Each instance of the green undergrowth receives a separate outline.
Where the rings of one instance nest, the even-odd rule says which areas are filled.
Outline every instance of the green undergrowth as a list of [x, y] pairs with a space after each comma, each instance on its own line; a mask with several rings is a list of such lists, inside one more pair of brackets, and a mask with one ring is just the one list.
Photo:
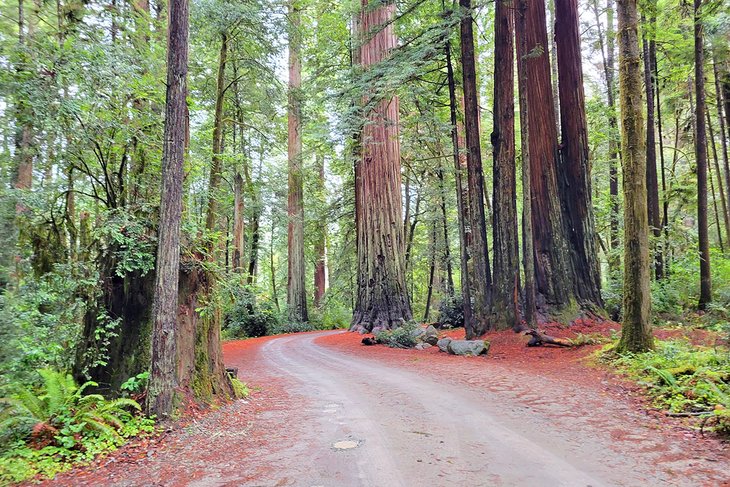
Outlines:
[[87, 394], [86, 390], [97, 385], [90, 381], [79, 387], [68, 373], [43, 368], [37, 372], [41, 379], [35, 387], [17, 386], [12, 394], [0, 400], [0, 485], [15, 483], [37, 478], [51, 478], [79, 463], [89, 462], [97, 456], [114, 450], [133, 437], [155, 432], [154, 420], [143, 416], [140, 405], [131, 398], [106, 399], [99, 394]]
[[668, 341], [657, 341], [655, 350], [644, 353], [618, 355], [609, 350], [613, 345], [606, 346], [601, 355], [601, 360], [607, 362], [623, 374], [636, 381], [645, 388], [651, 397], [655, 406], [673, 413], [686, 414], [695, 414], [706, 417], [705, 423], [719, 432], [730, 434], [730, 351], [723, 347], [705, 347], [695, 346], [684, 340], [672, 340]]
[[419, 325], [414, 322], [409, 322], [391, 330], [385, 330], [376, 334], [377, 341], [386, 345], [392, 348], [413, 348], [418, 343], [415, 332]]

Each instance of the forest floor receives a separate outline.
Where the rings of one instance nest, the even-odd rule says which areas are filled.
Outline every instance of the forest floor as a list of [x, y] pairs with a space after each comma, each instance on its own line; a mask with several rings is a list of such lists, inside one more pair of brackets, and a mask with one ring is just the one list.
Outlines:
[[[361, 335], [337, 331], [306, 333], [229, 342], [223, 346], [227, 366], [239, 366], [239, 377], [253, 389], [250, 397], [205, 414], [198, 413], [156, 438], [139, 440], [90, 465], [62, 474], [46, 485], [327, 486], [558, 486], [643, 485], [730, 486], [730, 450], [727, 443], [690, 427], [687, 419], [669, 418], [649, 407], [639, 387], [589, 363], [597, 345], [569, 349], [524, 347], [527, 338], [507, 332], [488, 335], [492, 345], [487, 357], [457, 357], [439, 352], [436, 347], [421, 351], [361, 346]], [[564, 332], [558, 328], [547, 330], [556, 337]], [[700, 333], [692, 338], [701, 342], [708, 338]], [[464, 331], [448, 332], [456, 338]]]

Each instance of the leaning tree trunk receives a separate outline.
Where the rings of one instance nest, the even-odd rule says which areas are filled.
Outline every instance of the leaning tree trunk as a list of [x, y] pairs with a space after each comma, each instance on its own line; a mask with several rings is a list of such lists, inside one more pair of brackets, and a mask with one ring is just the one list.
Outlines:
[[712, 300], [711, 277], [709, 239], [707, 211], [707, 193], [708, 189], [707, 178], [707, 141], [704, 117], [706, 106], [704, 83], [704, 72], [703, 25], [701, 17], [702, 0], [694, 0], [694, 46], [696, 102], [695, 111], [696, 134], [695, 139], [695, 152], [697, 168], [698, 200], [698, 222], [700, 269], [700, 294], [698, 306], [703, 311]]
[[581, 307], [595, 310], [602, 307], [600, 272], [596, 247], [596, 235], [593, 212], [591, 185], [591, 166], [589, 154], [581, 56], [578, 10], [578, 0], [556, 0], [556, 35], [559, 84], [562, 141], [559, 162], [559, 179], [564, 216], [572, 261], [574, 292], [581, 303]]
[[649, 233], [646, 180], [646, 159], [643, 117], [641, 66], [638, 32], [638, 20], [636, 0], [618, 0], [619, 81], [622, 124], [621, 146], [623, 158], [624, 213], [625, 217], [624, 234], [623, 319], [622, 334], [616, 350], [635, 352], [648, 350], [654, 347], [650, 321], [651, 296], [650, 292]]
[[[367, 120], [362, 129], [362, 154], [356, 172], [356, 214], [358, 263], [357, 298], [351, 326], [351, 330], [375, 332], [397, 326], [411, 319], [412, 315], [406, 287], [402, 219], [400, 149], [398, 134], [399, 114], [399, 101], [397, 97], [382, 93], [367, 93], [364, 98], [365, 105], [374, 104], [367, 114]], [[388, 1], [372, 6], [369, 0], [361, 0], [360, 26], [363, 38], [360, 56], [361, 65], [366, 70], [386, 59], [397, 45], [393, 22], [396, 6], [394, 2]]]
[[244, 216], [243, 179], [241, 175], [238, 171], [234, 177], [234, 201], [233, 224], [233, 243], [232, 268], [235, 273], [243, 273], [243, 268], [244, 237], [245, 233]]
[[524, 25], [526, 40], [525, 50], [518, 44], [517, 55], [525, 57], [528, 82], [526, 87], [529, 110], [529, 134], [530, 170], [532, 197], [532, 220], [537, 291], [545, 302], [547, 313], [558, 313], [565, 310], [575, 304], [568, 244], [564, 232], [556, 169], [558, 157], [556, 118], [552, 97], [549, 60], [545, 48], [548, 44], [545, 15], [545, 5], [543, 0], [527, 2]]
[[174, 411], [176, 390], [178, 386], [177, 359], [177, 340], [178, 276], [180, 257], [180, 230], [182, 211], [183, 168], [187, 123], [186, 97], [187, 93], [188, 51], [188, 30], [189, 21], [188, 0], [171, 0], [169, 7], [169, 28], [168, 37], [166, 110], [163, 154], [161, 200], [156, 275], [152, 319], [152, 338], [151, 369], [147, 399], [147, 411], [163, 420], [171, 418]]
[[[326, 289], [326, 254], [327, 224], [324, 218], [317, 224], [316, 237], [314, 247], [315, 255], [314, 284], [314, 307], [321, 308], [323, 299]], [[325, 161], [324, 156], [318, 155], [318, 173], [317, 184], [320, 195], [320, 204], [326, 204], [325, 197]]]
[[494, 249], [494, 292], [492, 306], [493, 322], [495, 329], [520, 328], [519, 310], [519, 253], [516, 196], [515, 138], [514, 123], [514, 41], [514, 23], [513, 2], [509, 0], [497, 0], [495, 16], [495, 67], [494, 98], [494, 127], [492, 132], [494, 185], [493, 192], [494, 209], [493, 214]]
[[221, 157], [223, 150], [223, 109], [225, 90], [225, 73], [227, 60], [228, 38], [227, 33], [221, 34], [221, 44], [217, 77], [216, 99], [215, 104], [213, 133], [212, 156], [209, 180], [208, 195], [208, 201], [206, 217], [206, 229], [210, 232], [215, 230], [218, 214], [218, 194], [222, 176], [222, 162]]
[[476, 67], [473, 32], [473, 8], [471, 0], [459, 0], [462, 9], [461, 30], [461, 52], [464, 98], [464, 121], [466, 137], [468, 190], [470, 211], [471, 244], [469, 248], [472, 261], [473, 323], [471, 327], [466, 328], [466, 339], [472, 339], [485, 333], [490, 327], [491, 277], [487, 251], [486, 224], [484, 206], [484, 180], [481, 156], [479, 120], [479, 110], [476, 77]]
[[301, 9], [291, 0], [289, 4], [289, 72], [288, 115], [288, 266], [287, 299], [288, 317], [291, 322], [299, 323], [308, 322], [304, 244], [304, 223], [301, 122], [301, 62], [299, 57], [301, 42]]

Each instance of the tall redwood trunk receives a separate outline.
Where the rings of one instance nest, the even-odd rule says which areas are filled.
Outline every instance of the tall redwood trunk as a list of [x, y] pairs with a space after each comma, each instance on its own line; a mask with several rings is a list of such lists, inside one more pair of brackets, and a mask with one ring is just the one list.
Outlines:
[[[318, 225], [316, 239], [314, 247], [316, 261], [314, 272], [314, 306], [318, 308], [322, 306], [322, 299], [326, 290], [326, 251], [327, 225], [325, 220], [321, 220]], [[324, 203], [325, 181], [325, 161], [323, 156], [318, 155], [318, 188], [322, 197], [322, 203]]]
[[289, 68], [288, 119], [288, 263], [287, 304], [289, 320], [296, 323], [308, 322], [306, 287], [305, 280], [304, 227], [301, 120], [301, 63], [300, 59], [301, 37], [301, 9], [293, 0], [289, 1]]
[[180, 231], [182, 208], [183, 171], [187, 118], [186, 104], [188, 60], [188, 27], [189, 23], [188, 0], [170, 0], [167, 63], [167, 85], [160, 216], [153, 314], [151, 369], [147, 399], [147, 410], [149, 414], [155, 414], [161, 419], [169, 419], [173, 413], [175, 391], [178, 385], [177, 362], [177, 325], [180, 243]]
[[496, 329], [519, 328], [520, 323], [519, 314], [519, 253], [516, 196], [515, 136], [514, 125], [514, 9], [512, 0], [497, 0], [495, 15], [495, 65], [494, 96], [494, 126], [491, 138], [493, 149], [493, 171], [494, 185], [493, 189], [494, 275], [494, 293], [492, 305], [494, 325]]
[[[534, 236], [532, 225], [532, 205], [531, 174], [529, 104], [527, 93], [527, 57], [518, 55], [517, 69], [519, 81], [518, 87], [519, 93], [520, 119], [520, 137], [522, 161], [522, 175], [523, 210], [522, 225], [523, 247], [523, 265], [525, 277], [524, 288], [524, 318], [528, 327], [533, 328], [537, 325], [536, 306], [536, 284], [534, 264], [534, 250], [533, 246]], [[518, 0], [516, 37], [518, 47], [517, 52], [527, 52], [526, 18], [527, 14], [527, 0]]]
[[706, 106], [704, 83], [704, 69], [703, 26], [701, 16], [702, 0], [694, 0], [694, 36], [695, 88], [696, 94], [695, 117], [696, 128], [695, 141], [695, 152], [697, 168], [698, 200], [698, 223], [700, 266], [700, 295], [698, 305], [699, 309], [705, 309], [712, 299], [710, 258], [707, 211], [707, 194], [708, 190], [707, 177], [707, 144], [706, 129], [704, 117]]
[[591, 166], [589, 154], [581, 56], [578, 10], [578, 0], [555, 0], [556, 10], [556, 36], [562, 137], [559, 164], [560, 191], [572, 261], [574, 292], [585, 308], [603, 308], [600, 290], [600, 271], [596, 248], [596, 236], [593, 212], [591, 185]]
[[[361, 331], [377, 331], [397, 326], [411, 319], [412, 315], [405, 282], [404, 241], [402, 226], [401, 179], [399, 129], [399, 99], [395, 96], [384, 96], [366, 115], [367, 120], [362, 129], [362, 153], [356, 172], [356, 214], [358, 263], [357, 294], [351, 329]], [[388, 58], [391, 52], [397, 45], [393, 22], [396, 6], [394, 2], [388, 1], [371, 5], [369, 0], [361, 0], [360, 27], [363, 39], [360, 55], [361, 66], [366, 70]], [[366, 107], [372, 94], [365, 93]]]
[[574, 296], [568, 245], [564, 231], [556, 170], [558, 157], [556, 118], [552, 97], [549, 60], [545, 48], [548, 44], [544, 0], [527, 1], [525, 16], [525, 48], [518, 44], [517, 54], [526, 59], [526, 75], [529, 82], [526, 86], [529, 122], [529, 141], [532, 206], [532, 226], [534, 242], [536, 288], [550, 311], [558, 311], [572, 302]]
[[651, 298], [650, 289], [650, 272], [648, 236], [649, 230], [647, 205], [645, 136], [644, 132], [642, 99], [637, 5], [635, 0], [618, 0], [619, 77], [622, 136], [621, 140], [623, 168], [624, 222], [623, 323], [621, 337], [616, 350], [635, 352], [645, 351], [654, 347], [650, 319]]
[[466, 330], [467, 340], [479, 336], [486, 332], [490, 327], [491, 277], [487, 250], [486, 227], [484, 204], [484, 180], [481, 156], [479, 120], [479, 109], [476, 78], [476, 67], [473, 31], [473, 9], [471, 0], [459, 0], [462, 11], [462, 17], [460, 25], [461, 52], [464, 98], [464, 120], [466, 139], [468, 188], [470, 212], [471, 244], [469, 248], [472, 261], [473, 323]]

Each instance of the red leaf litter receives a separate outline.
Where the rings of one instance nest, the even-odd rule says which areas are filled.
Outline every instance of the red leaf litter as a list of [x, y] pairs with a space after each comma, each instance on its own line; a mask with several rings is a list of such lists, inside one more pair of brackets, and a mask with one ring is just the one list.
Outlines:
[[[587, 358], [600, 346], [586, 346], [574, 348], [526, 347], [527, 337], [507, 331], [490, 333], [483, 337], [492, 343], [487, 357], [457, 357], [440, 352], [436, 346], [422, 351], [361, 345], [363, 336], [355, 333], [338, 333], [317, 338], [315, 343], [339, 351], [385, 362], [393, 366], [415, 369], [421, 374], [473, 388], [507, 391], [517, 400], [543, 415], [555, 414], [556, 408], [551, 406], [571, 396], [578, 405], [570, 411], [568, 419], [608, 431], [617, 448], [628, 445], [660, 453], [665, 470], [670, 467], [679, 480], [688, 471], [708, 480], [697, 485], [729, 486], [730, 456], [726, 444], [711, 435], [703, 436], [690, 426], [695, 419], [666, 417], [662, 412], [651, 409], [644, 394], [637, 385], [617, 377], [605, 368], [591, 366]], [[132, 485], [137, 486], [228, 485], [248, 485], [275, 472], [280, 452], [287, 448], [306, 449], [288, 439], [307, 438], [306, 420], [298, 415], [307, 400], [290, 391], [285, 380], [266, 369], [266, 361], [261, 359], [261, 348], [274, 336], [224, 343], [226, 365], [239, 367], [239, 378], [253, 390], [249, 397], [217, 409], [188, 409], [184, 417], [170, 429], [155, 437], [138, 439], [105, 457], [60, 475], [44, 484], [62, 486]], [[578, 333], [601, 333], [607, 335], [621, 326], [611, 322], [596, 323], [586, 320], [567, 327], [555, 324], [541, 327], [548, 334], [558, 337], [573, 337]], [[712, 343], [712, 334], [695, 333], [689, 337], [693, 342]], [[442, 337], [463, 338], [463, 328], [441, 332]], [[604, 410], [609, 403], [612, 411], [626, 412], [607, 417], [591, 413]], [[682, 332], [658, 330], [656, 334], [662, 338], [679, 336]], [[502, 384], [494, 384], [494, 375], [502, 377]], [[296, 486], [296, 479], [285, 479]]]

